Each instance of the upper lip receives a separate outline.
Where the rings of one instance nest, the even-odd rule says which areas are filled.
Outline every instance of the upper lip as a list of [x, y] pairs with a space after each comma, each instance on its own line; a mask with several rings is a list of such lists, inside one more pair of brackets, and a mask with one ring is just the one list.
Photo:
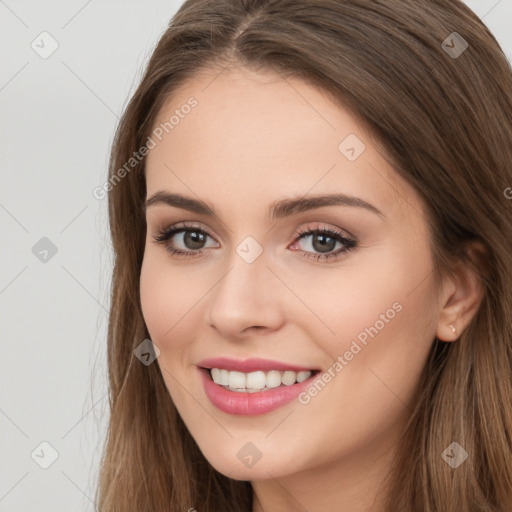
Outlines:
[[293, 371], [297, 372], [302, 371], [315, 371], [315, 369], [298, 365], [271, 360], [258, 358], [252, 358], [241, 360], [225, 357], [221, 357], [217, 358], [210, 358], [199, 361], [196, 365], [203, 368], [209, 369], [213, 368], [224, 369], [231, 371], [237, 371], [247, 373], [260, 370], [265, 371], [275, 370], [282, 371]]

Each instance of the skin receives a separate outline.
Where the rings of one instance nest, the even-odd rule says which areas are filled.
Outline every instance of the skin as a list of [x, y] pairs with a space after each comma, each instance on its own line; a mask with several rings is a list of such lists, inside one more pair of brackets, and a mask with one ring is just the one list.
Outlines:
[[[154, 126], [165, 121], [193, 95], [199, 104], [148, 153], [146, 170], [147, 198], [162, 190], [202, 199], [215, 208], [217, 215], [210, 217], [163, 204], [147, 207], [147, 237], [140, 281], [142, 309], [151, 338], [161, 351], [157, 361], [176, 407], [204, 455], [217, 470], [231, 478], [253, 482], [255, 512], [320, 511], [358, 512], [382, 510], [377, 491], [383, 486], [400, 434], [411, 410], [411, 400], [435, 336], [447, 342], [455, 341], [476, 311], [482, 293], [475, 276], [465, 267], [435, 288], [427, 222], [420, 196], [396, 173], [355, 118], [318, 89], [298, 80], [240, 68], [204, 72], [177, 91], [162, 109]], [[222, 413], [207, 399], [195, 365], [203, 358], [226, 356], [239, 359], [261, 357], [328, 371], [338, 355], [343, 355], [362, 331], [374, 324], [396, 302], [403, 307], [306, 406], [295, 401], [269, 413], [247, 417]], [[276, 200], [337, 192], [359, 197], [378, 208], [384, 217], [355, 206], [326, 206], [273, 221], [266, 216], [269, 205]], [[153, 238], [160, 230], [184, 221], [208, 232], [201, 255], [178, 259]], [[322, 254], [313, 234], [297, 241], [297, 230], [310, 227], [330, 228], [357, 239], [357, 248], [325, 261], [304, 256]], [[337, 146], [350, 134], [355, 134], [367, 147], [355, 161], [349, 161]], [[264, 250], [254, 262], [248, 264], [235, 250], [248, 235], [254, 238]], [[261, 452], [261, 459], [250, 468], [241, 463], [236, 453], [249, 441]], [[183, 232], [175, 235], [168, 245], [183, 250], [199, 249], [201, 244], [185, 245]], [[338, 242], [325, 249], [333, 254], [344, 245]], [[447, 325], [457, 326], [454, 334]]]

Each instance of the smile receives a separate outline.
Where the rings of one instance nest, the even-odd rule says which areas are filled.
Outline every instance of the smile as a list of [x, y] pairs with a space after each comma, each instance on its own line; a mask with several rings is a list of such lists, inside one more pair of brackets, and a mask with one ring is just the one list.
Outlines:
[[212, 368], [209, 373], [215, 383], [227, 389], [237, 392], [246, 392], [250, 393], [260, 391], [264, 391], [283, 386], [288, 386], [305, 381], [312, 375], [312, 371], [301, 371], [297, 372], [288, 370], [284, 371], [273, 370], [266, 372], [262, 371], [258, 371], [247, 373], [216, 368]]
[[310, 386], [320, 370], [266, 360], [258, 359], [252, 359], [241, 361], [225, 358], [218, 358], [204, 361], [197, 364], [206, 396], [215, 407], [221, 411], [228, 414], [249, 416], [268, 413], [286, 405], [296, 398], [299, 394]]

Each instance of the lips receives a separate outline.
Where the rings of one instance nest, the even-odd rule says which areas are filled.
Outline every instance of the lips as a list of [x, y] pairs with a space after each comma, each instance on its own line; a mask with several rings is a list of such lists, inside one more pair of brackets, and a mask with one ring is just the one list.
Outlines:
[[[233, 415], [252, 416], [267, 413], [284, 406], [292, 401], [309, 386], [313, 383], [320, 370], [297, 365], [268, 360], [258, 359], [237, 360], [229, 358], [215, 358], [201, 361], [197, 365], [206, 396], [215, 407], [225, 413]], [[274, 373], [281, 372], [286, 373], [303, 372], [311, 375], [302, 382], [291, 383], [271, 388], [266, 387], [260, 390], [254, 389], [249, 392], [245, 389], [232, 390], [227, 387], [214, 382], [211, 375], [212, 369], [222, 369], [228, 373], [233, 374], [238, 372], [248, 375], [254, 372], [259, 373], [265, 372]]]
[[258, 371], [269, 371], [273, 370], [282, 371], [296, 371], [294, 372], [307, 371], [315, 372], [319, 369], [265, 359], [255, 358], [240, 360], [224, 357], [219, 358], [212, 358], [203, 360], [197, 363], [196, 366], [207, 369], [218, 368], [230, 371], [236, 371], [244, 373], [248, 373]]

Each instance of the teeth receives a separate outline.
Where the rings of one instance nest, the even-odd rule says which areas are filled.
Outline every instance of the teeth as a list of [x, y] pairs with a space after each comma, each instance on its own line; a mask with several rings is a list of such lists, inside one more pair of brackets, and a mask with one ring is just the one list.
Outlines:
[[266, 385], [266, 374], [262, 371], [255, 371], [257, 372], [252, 372], [246, 375], [246, 382], [245, 387], [249, 389], [254, 389], [259, 390], [263, 389]]
[[309, 371], [301, 371], [297, 373], [297, 382], [302, 382], [309, 378], [311, 376], [311, 372]]
[[291, 371], [278, 371], [274, 370], [266, 372], [258, 371], [246, 373], [235, 371], [229, 371], [224, 369], [212, 368], [210, 373], [214, 382], [233, 391], [244, 392], [256, 392], [262, 390], [266, 390], [282, 386], [288, 386], [305, 381], [312, 375], [312, 371], [301, 371], [297, 372]]
[[220, 370], [219, 379], [219, 384], [228, 386], [227, 385], [229, 384], [229, 372], [226, 370], [222, 369]]
[[211, 374], [214, 381], [215, 382], [221, 385], [226, 385], [226, 387], [229, 383], [229, 373], [227, 370], [214, 368], [212, 369], [211, 370]]
[[234, 371], [230, 371], [232, 372], [229, 372], [229, 382], [228, 386], [231, 388], [245, 388], [246, 386], [246, 377], [244, 373]]
[[281, 379], [281, 372], [277, 371], [269, 371], [266, 375], [266, 387], [271, 388], [279, 387], [282, 384]]
[[285, 371], [282, 376], [281, 380], [283, 385], [291, 385], [295, 383], [296, 381], [297, 376], [296, 372], [292, 371]]

